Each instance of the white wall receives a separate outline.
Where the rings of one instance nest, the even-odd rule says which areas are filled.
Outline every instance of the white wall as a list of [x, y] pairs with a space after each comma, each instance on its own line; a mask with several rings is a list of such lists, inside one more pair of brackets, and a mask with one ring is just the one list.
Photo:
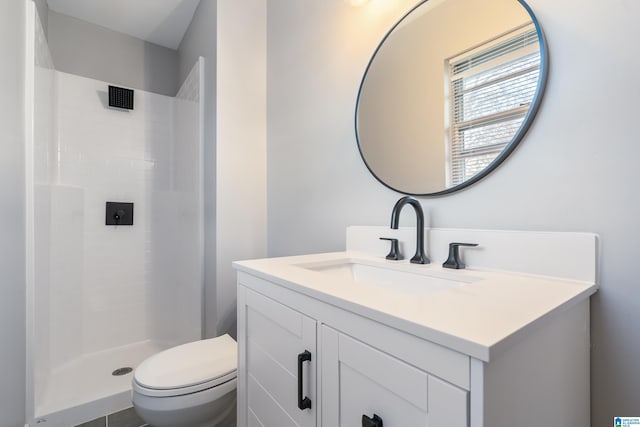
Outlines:
[[399, 19], [412, 2], [408, 0], [393, 3], [376, 0], [361, 8], [351, 7], [348, 1], [334, 0], [319, 2], [307, 0], [292, 3], [285, 0], [270, 0], [268, 4], [267, 110], [268, 114], [268, 251], [270, 256], [344, 249], [345, 226], [349, 225], [388, 224], [392, 206], [398, 195], [384, 187], [370, 174], [360, 158], [356, 144], [353, 119], [358, 88], [369, 58], [389, 27]]
[[0, 99], [0, 127], [2, 134], [0, 145], [0, 340], [0, 366], [5, 367], [0, 384], [0, 410], [2, 425], [8, 427], [22, 427], [24, 423], [25, 401], [25, 239], [24, 143], [25, 133], [24, 127], [25, 51], [25, 1], [5, 1], [0, 3], [0, 27], [3, 35], [0, 39], [0, 81], [6, 83], [5, 92]]
[[105, 81], [109, 81], [115, 84], [170, 96], [175, 96], [179, 87], [178, 74], [178, 51], [157, 45], [68, 16], [50, 10], [48, 16], [48, 39], [56, 70]]
[[[431, 226], [535, 230], [590, 231], [601, 235], [600, 274], [601, 291], [592, 299], [592, 426], [610, 425], [613, 416], [640, 414], [637, 386], [640, 381], [638, 325], [640, 321], [640, 295], [633, 267], [636, 263], [640, 208], [637, 198], [637, 160], [640, 156], [636, 125], [638, 109], [635, 95], [640, 92], [637, 76], [640, 60], [634, 53], [640, 33], [636, 20], [640, 13], [640, 3], [632, 1], [529, 0], [545, 31], [550, 49], [550, 74], [546, 95], [536, 121], [516, 152], [495, 172], [471, 188], [447, 197], [421, 199]], [[347, 225], [388, 224], [393, 203], [401, 196], [382, 186], [368, 173], [358, 153], [353, 130], [353, 115], [358, 86], [369, 57], [386, 31], [416, 0], [372, 0], [358, 9], [341, 0], [268, 1], [268, 254], [272, 256], [344, 249], [344, 230]], [[412, 223], [408, 212], [400, 221], [407, 225]]]
[[222, 0], [218, 2], [217, 21], [217, 99], [216, 212], [217, 269], [216, 273], [218, 333], [230, 332], [235, 336], [236, 324], [236, 277], [231, 265], [233, 260], [264, 257], [266, 253], [266, 137], [266, 0]]
[[204, 294], [205, 316], [205, 324], [204, 333], [205, 337], [213, 337], [217, 335], [216, 270], [216, 81], [217, 69], [216, 62], [217, 14], [217, 2], [209, 0], [204, 0], [199, 3], [192, 20], [178, 49], [179, 71], [179, 80], [184, 81], [192, 65], [199, 56], [203, 57], [205, 62], [204, 85], [204, 145], [203, 149], [204, 169], [204, 226], [205, 290]]

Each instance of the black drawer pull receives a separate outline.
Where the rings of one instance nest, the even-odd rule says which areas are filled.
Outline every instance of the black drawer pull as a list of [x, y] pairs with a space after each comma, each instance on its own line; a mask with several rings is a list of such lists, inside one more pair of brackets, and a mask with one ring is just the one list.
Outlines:
[[372, 418], [368, 417], [368, 416], [363, 414], [362, 417], [362, 427], [383, 427], [383, 420], [378, 415], [374, 414]]
[[303, 397], [303, 363], [306, 361], [311, 361], [311, 354], [307, 349], [302, 353], [298, 354], [298, 407], [300, 410], [311, 409], [311, 400], [307, 397]]

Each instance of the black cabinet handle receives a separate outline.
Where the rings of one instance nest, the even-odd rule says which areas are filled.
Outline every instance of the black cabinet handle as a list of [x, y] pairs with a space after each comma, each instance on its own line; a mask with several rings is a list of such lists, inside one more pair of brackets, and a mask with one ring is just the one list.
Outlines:
[[362, 427], [383, 427], [383, 420], [378, 415], [374, 414], [372, 418], [368, 417], [368, 416], [363, 414], [362, 417]]
[[300, 410], [311, 409], [311, 400], [307, 397], [303, 397], [303, 363], [306, 361], [311, 361], [311, 354], [307, 349], [302, 353], [298, 354], [298, 407]]

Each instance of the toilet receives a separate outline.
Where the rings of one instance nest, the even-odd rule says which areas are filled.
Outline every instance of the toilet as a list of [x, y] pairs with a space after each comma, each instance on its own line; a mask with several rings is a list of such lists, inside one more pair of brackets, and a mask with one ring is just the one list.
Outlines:
[[155, 427], [207, 427], [235, 425], [237, 369], [237, 344], [233, 338], [226, 334], [218, 337], [184, 344], [158, 353], [143, 361], [135, 370], [132, 385], [132, 401], [136, 412], [147, 423]]

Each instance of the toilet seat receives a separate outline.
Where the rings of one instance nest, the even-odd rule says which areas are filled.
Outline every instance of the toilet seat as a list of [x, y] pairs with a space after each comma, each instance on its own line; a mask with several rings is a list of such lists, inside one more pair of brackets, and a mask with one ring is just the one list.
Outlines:
[[132, 386], [133, 391], [142, 395], [150, 397], [173, 397], [196, 393], [226, 384], [227, 383], [236, 379], [236, 371], [221, 377], [195, 385], [170, 389], [157, 389], [145, 387], [140, 384], [134, 379]]
[[179, 396], [198, 392], [219, 386], [235, 379], [237, 374], [237, 343], [227, 334], [219, 337], [189, 343], [163, 351], [147, 359], [136, 368], [132, 384], [133, 391], [142, 395], [153, 397], [164, 397]]

